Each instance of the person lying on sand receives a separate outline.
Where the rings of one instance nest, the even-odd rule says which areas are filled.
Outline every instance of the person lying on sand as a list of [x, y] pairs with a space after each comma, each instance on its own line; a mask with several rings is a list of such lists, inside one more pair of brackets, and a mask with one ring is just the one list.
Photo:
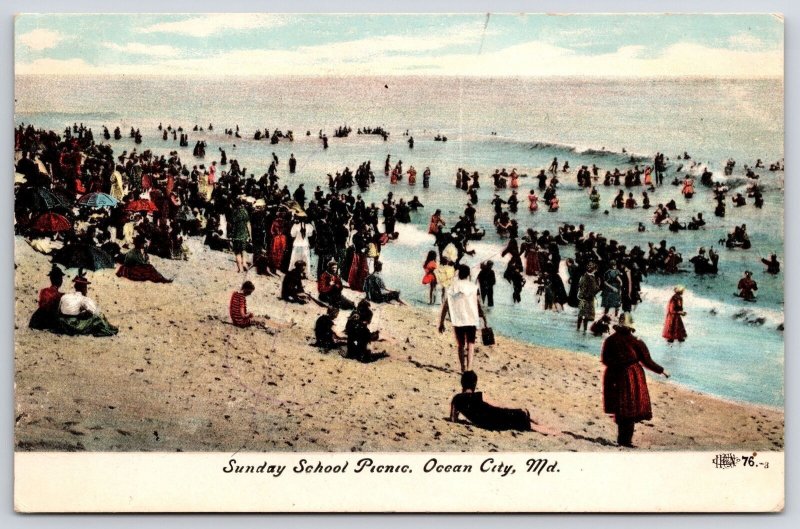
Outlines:
[[478, 377], [474, 371], [465, 371], [461, 376], [462, 392], [454, 396], [451, 403], [449, 420], [453, 422], [460, 422], [458, 416], [462, 415], [473, 425], [483, 429], [501, 431], [506, 430], [529, 431], [534, 430], [547, 435], [554, 434], [558, 432], [537, 425], [531, 418], [529, 410], [498, 407], [483, 400], [483, 393], [476, 391]]

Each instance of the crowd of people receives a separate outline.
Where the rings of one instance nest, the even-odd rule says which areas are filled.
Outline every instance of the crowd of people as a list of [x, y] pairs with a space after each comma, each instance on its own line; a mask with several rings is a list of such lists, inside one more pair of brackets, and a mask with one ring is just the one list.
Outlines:
[[[150, 262], [149, 255], [182, 260], [190, 259], [187, 237], [199, 237], [210, 250], [233, 253], [237, 272], [281, 277], [280, 300], [286, 303], [319, 305], [324, 310], [314, 325], [315, 345], [324, 350], [338, 350], [346, 357], [370, 363], [387, 355], [370, 350], [381, 334], [371, 329], [375, 305], [402, 302], [400, 292], [385, 285], [381, 249], [399, 238], [395, 223], [411, 223], [411, 213], [424, 207], [417, 196], [408, 202], [389, 191], [380, 205], [366, 203], [360, 194], [377, 182], [369, 160], [328, 176], [327, 191], [318, 184], [309, 197], [302, 182], [293, 190], [280, 182], [280, 161], [274, 152], [268, 170], [258, 178], [220, 148], [220, 160], [205, 164], [206, 143], [198, 140], [189, 164], [175, 151], [159, 155], [150, 150], [115, 153], [106, 142], [95, 143], [91, 129], [76, 124], [61, 135], [29, 125], [15, 128], [15, 146], [18, 153], [15, 216], [17, 233], [29, 238], [32, 248], [52, 256], [51, 285], [42, 290], [30, 327], [71, 335], [112, 336], [118, 332], [89, 297], [85, 268], [117, 266], [119, 279], [171, 284]], [[620, 445], [630, 446], [634, 422], [649, 418], [649, 401], [642, 397], [636, 410], [627, 409], [620, 384], [632, 384], [631, 392], [647, 393], [640, 365], [662, 374], [663, 369], [652, 361], [642, 341], [633, 337], [632, 311], [641, 301], [641, 283], [647, 274], [676, 274], [684, 258], [665, 241], [630, 246], [579, 225], [563, 224], [556, 233], [528, 228], [521, 235], [517, 190], [526, 174], [499, 168], [492, 173], [494, 226], [505, 242], [498, 259], [506, 261], [501, 277], [512, 286], [512, 302], [521, 303], [525, 281], [534, 280], [537, 300], [546, 310], [563, 311], [566, 305], [577, 309], [576, 329], [599, 336], [615, 331], [603, 344], [603, 361], [608, 367], [605, 383], [617, 389], [606, 391], [606, 410], [617, 415]], [[463, 214], [450, 227], [439, 208], [431, 215], [428, 232], [435, 248], [424, 259], [422, 284], [426, 285], [430, 305], [441, 299], [440, 332], [449, 317], [456, 337], [463, 392], [453, 400], [452, 419], [463, 416], [496, 429], [530, 429], [530, 413], [489, 406], [476, 392], [474, 353], [478, 332], [489, 328], [484, 306], [493, 307], [496, 279], [493, 260], [481, 262], [475, 278], [463, 258], [474, 255], [469, 243], [485, 236], [476, 216], [480, 173], [458, 168], [454, 185], [469, 196]], [[651, 191], [662, 185], [666, 167], [662, 153], [649, 166], [605, 172], [603, 186], [643, 187]], [[233, 326], [269, 329], [267, 320], [247, 311], [247, 299], [256, 288], [248, 279], [230, 297], [229, 314]], [[663, 336], [669, 343], [687, 340], [684, 324], [683, 287], [676, 287], [667, 307]], [[536, 176], [543, 203], [549, 211], [558, 211], [559, 171], [566, 174], [570, 165], [556, 160]], [[669, 231], [703, 228], [702, 213], [685, 226], [677, 220], [675, 200], [656, 206], [652, 222], [669, 225]], [[599, 209], [599, 167], [582, 165], [577, 171], [577, 186], [589, 190], [590, 209]], [[416, 185], [417, 170], [387, 156], [383, 172], [390, 186], [406, 178], [409, 186]], [[718, 273], [719, 254], [701, 247], [690, 261], [698, 275]], [[646, 190], [640, 204], [631, 192], [619, 190], [611, 205], [620, 209], [651, 208]], [[736, 227], [724, 243], [729, 248], [751, 248], [745, 224]], [[738, 284], [740, 298], [754, 302], [757, 286], [749, 269]], [[64, 273], [57, 265], [81, 269], [73, 279], [75, 293], [61, 294]], [[677, 184], [687, 201], [695, 195], [694, 180], [690, 175]], [[350, 311], [343, 336], [335, 331], [335, 322], [341, 311]], [[724, 211], [727, 188], [712, 183], [714, 195]], [[770, 274], [779, 274], [780, 265], [775, 254], [763, 260]], [[170, 126], [159, 130], [186, 144], [189, 136]], [[528, 213], [538, 212], [537, 189], [529, 190]], [[357, 134], [389, 135], [384, 129], [364, 128]], [[272, 139], [292, 136], [266, 130], [259, 136]], [[763, 207], [763, 189], [753, 184], [750, 191], [759, 198]], [[287, 168], [294, 174], [298, 162], [292, 153]], [[341, 126], [333, 135], [342, 138], [352, 130]], [[423, 188], [429, 187], [431, 171], [424, 169]], [[599, 294], [602, 315], [598, 318], [595, 302]], [[733, 198], [734, 205], [741, 208], [742, 194]], [[562, 258], [566, 246], [575, 256]], [[566, 285], [561, 275], [562, 262], [567, 276]], [[225, 131], [239, 136], [239, 127]], [[328, 137], [319, 131], [326, 148]], [[507, 199], [499, 194], [510, 188]], [[132, 138], [142, 137], [132, 128]], [[104, 140], [111, 136], [104, 126]]]

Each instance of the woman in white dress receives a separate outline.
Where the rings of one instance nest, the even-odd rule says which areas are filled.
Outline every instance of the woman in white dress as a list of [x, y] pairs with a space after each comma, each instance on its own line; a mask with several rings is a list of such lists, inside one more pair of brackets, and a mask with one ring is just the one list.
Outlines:
[[296, 219], [291, 229], [290, 234], [293, 240], [292, 253], [289, 267], [293, 267], [295, 262], [300, 261], [305, 262], [311, 277], [311, 266], [309, 242], [309, 238], [313, 232], [313, 226], [305, 222], [305, 218]]

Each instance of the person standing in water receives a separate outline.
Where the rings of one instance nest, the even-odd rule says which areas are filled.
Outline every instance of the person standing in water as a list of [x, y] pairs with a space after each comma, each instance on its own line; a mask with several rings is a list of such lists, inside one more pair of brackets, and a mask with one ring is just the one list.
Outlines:
[[597, 267], [594, 262], [589, 262], [586, 267], [586, 271], [579, 281], [577, 294], [578, 300], [578, 317], [576, 326], [576, 330], [580, 330], [582, 324], [584, 333], [586, 333], [589, 322], [593, 321], [595, 317], [595, 298], [597, 294], [601, 289], [599, 282], [594, 275]]
[[674, 293], [669, 301], [667, 307], [667, 312], [662, 335], [670, 344], [677, 340], [681, 342], [685, 341], [687, 335], [682, 318], [686, 313], [683, 309], [683, 299], [682, 295], [685, 290], [683, 286], [678, 286], [674, 288]]

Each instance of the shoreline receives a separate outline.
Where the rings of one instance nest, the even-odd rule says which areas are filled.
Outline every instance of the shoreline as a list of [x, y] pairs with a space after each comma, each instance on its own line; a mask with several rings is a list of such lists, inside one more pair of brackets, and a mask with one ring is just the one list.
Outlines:
[[[114, 268], [91, 273], [90, 294], [121, 332], [114, 338], [65, 337], [26, 328], [37, 293], [45, 284], [49, 261], [17, 236], [15, 240], [16, 326], [16, 450], [161, 451], [377, 451], [381, 452], [472, 451], [573, 451], [624, 450], [615, 445], [616, 425], [602, 410], [602, 367], [598, 357], [586, 352], [532, 345], [499, 335], [498, 346], [476, 348], [475, 367], [487, 401], [504, 406], [529, 408], [534, 419], [558, 434], [492, 432], [446, 421], [450, 399], [458, 390], [458, 362], [451, 331], [439, 334], [430, 312], [415, 306], [377, 306], [375, 321], [386, 341], [373, 344], [373, 351], [386, 350], [390, 358], [364, 365], [309, 346], [314, 320], [323, 310], [315, 305], [290, 305], [276, 299], [279, 279], [247, 274], [258, 288], [249, 301], [252, 312], [269, 314], [275, 336], [249, 329], [235, 329], [227, 323], [227, 299], [246, 277], [233, 271], [232, 255], [205, 249], [193, 240], [190, 262], [152, 259], [153, 265], [176, 282], [168, 286], [117, 279]], [[638, 425], [633, 443], [645, 450], [784, 449], [784, 410], [714, 396], [677, 384], [648, 377], [654, 418]]]

